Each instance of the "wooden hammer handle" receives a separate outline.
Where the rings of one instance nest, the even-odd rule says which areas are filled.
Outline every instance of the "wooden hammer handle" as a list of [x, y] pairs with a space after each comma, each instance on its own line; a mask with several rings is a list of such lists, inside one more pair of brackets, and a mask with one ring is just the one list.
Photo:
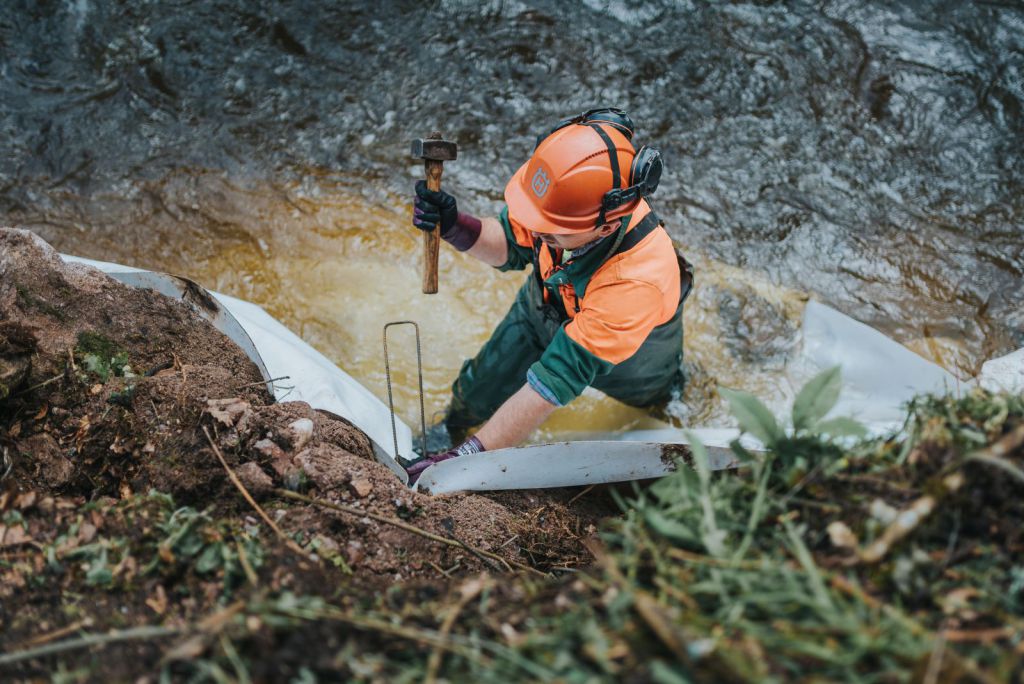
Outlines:
[[[429, 231], [424, 231], [424, 262], [422, 292], [426, 294], [434, 294], [438, 292], [438, 262], [440, 239], [439, 224]], [[443, 161], [427, 159], [425, 163], [426, 186], [431, 191], [440, 191], [443, 166]]]

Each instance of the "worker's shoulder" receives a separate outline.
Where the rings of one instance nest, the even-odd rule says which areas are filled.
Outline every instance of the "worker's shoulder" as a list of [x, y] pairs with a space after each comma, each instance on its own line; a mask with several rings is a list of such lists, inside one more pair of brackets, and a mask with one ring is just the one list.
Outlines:
[[635, 281], [649, 284], [664, 292], [678, 288], [680, 276], [675, 248], [670, 237], [663, 227], [658, 227], [632, 248], [609, 259], [595, 274], [595, 278], [606, 282], [613, 281]]

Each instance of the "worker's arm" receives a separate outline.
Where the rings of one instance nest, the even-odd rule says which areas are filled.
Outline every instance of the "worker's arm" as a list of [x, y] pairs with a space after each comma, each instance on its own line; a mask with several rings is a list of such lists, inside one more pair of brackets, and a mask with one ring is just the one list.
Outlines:
[[527, 439], [558, 407], [545, 399], [528, 384], [524, 384], [516, 393], [502, 404], [489, 421], [477, 432], [476, 436], [487, 450], [492, 450], [517, 446]]
[[508, 259], [508, 245], [504, 230], [498, 219], [493, 217], [488, 217], [480, 220], [481, 228], [478, 240], [465, 252], [489, 265], [496, 267], [502, 266]]
[[467, 456], [485, 451], [517, 446], [528, 438], [558, 406], [545, 399], [530, 384], [526, 384], [499, 408], [489, 421], [473, 436], [457, 447], [443, 453], [430, 455], [406, 467], [410, 486], [417, 481], [421, 474], [433, 465], [456, 457]]

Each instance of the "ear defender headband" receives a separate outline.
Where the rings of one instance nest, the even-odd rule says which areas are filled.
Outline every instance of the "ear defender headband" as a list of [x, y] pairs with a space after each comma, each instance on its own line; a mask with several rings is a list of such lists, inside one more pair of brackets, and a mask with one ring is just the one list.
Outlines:
[[610, 125], [623, 134], [631, 144], [635, 128], [633, 121], [624, 110], [616, 108], [595, 108], [587, 111], [577, 116], [563, 120], [545, 134], [538, 136], [535, 149], [548, 137], [561, 129], [574, 124], [588, 125], [600, 136], [607, 146], [613, 178], [613, 188], [603, 195], [600, 212], [597, 220], [596, 227], [603, 225], [607, 213], [621, 206], [650, 196], [658, 187], [663, 169], [663, 163], [659, 150], [643, 145], [635, 155], [629, 171], [627, 187], [621, 187], [621, 177], [615, 145], [602, 126]]
[[573, 124], [599, 123], [612, 125], [629, 140], [632, 140], [635, 128], [633, 121], [624, 110], [616, 108], [595, 108], [576, 116], [562, 120], [547, 132], [537, 137], [535, 148], [539, 146], [541, 142], [559, 130]]

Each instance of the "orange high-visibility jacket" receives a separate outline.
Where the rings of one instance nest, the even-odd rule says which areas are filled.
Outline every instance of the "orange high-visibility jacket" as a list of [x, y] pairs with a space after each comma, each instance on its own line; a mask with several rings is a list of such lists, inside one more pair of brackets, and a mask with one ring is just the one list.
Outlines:
[[[669, 321], [679, 306], [681, 294], [681, 267], [672, 241], [662, 226], [651, 225], [656, 219], [646, 201], [641, 201], [636, 210], [622, 219], [622, 226], [606, 238], [567, 255], [534, 239], [527, 227], [509, 220], [507, 207], [499, 217], [506, 233], [510, 255], [500, 270], [520, 270], [531, 264], [544, 289], [545, 299], [565, 321], [538, 362], [529, 369], [528, 382], [544, 397], [557, 405], [564, 405], [576, 397], [597, 377], [633, 355], [655, 327]], [[638, 228], [647, 234], [634, 245], [629, 233]]]

